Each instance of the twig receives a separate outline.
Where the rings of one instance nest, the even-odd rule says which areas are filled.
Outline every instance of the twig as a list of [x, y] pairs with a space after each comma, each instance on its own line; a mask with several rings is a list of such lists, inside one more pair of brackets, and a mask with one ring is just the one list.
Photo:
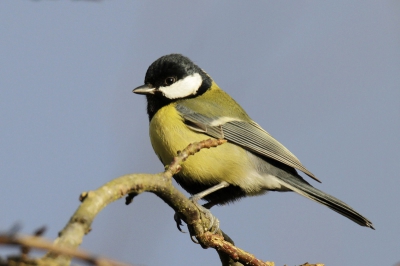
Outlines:
[[[108, 265], [119, 266], [127, 266], [128, 264], [123, 263], [100, 257], [92, 255], [87, 252], [80, 249], [79, 250], [74, 248], [63, 247], [55, 245], [49, 241], [37, 236], [27, 236], [4, 234], [0, 234], [0, 244], [12, 245], [17, 246], [31, 248], [48, 251], [54, 252], [56, 254], [60, 254], [73, 257], [87, 262], [93, 265], [108, 266]], [[30, 261], [35, 262], [40, 265], [42, 261], [29, 259], [22, 254], [21, 259], [24, 261]]]

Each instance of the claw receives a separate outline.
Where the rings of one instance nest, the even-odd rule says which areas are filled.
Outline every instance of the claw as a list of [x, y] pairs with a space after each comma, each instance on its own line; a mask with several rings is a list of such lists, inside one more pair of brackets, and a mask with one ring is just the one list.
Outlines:
[[201, 244], [194, 238], [196, 236], [192, 235], [190, 237], [193, 243], [197, 244]]
[[181, 229], [182, 224], [183, 226], [182, 220], [179, 216], [179, 214], [177, 213], [174, 214], [174, 219], [176, 223], [176, 225], [179, 231], [183, 233], [187, 233], [185, 231]]

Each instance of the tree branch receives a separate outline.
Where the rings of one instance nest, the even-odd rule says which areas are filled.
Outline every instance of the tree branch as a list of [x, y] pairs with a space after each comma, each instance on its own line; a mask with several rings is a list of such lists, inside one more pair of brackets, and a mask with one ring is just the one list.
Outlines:
[[[126, 264], [108, 259], [96, 256], [94, 256], [87, 252], [80, 249], [66, 247], [62, 247], [54, 244], [49, 241], [37, 236], [23, 236], [11, 234], [0, 234], [0, 244], [4, 244], [23, 247], [22, 248], [21, 256], [10, 257], [7, 263], [0, 263], [0, 265], [43, 265], [37, 260], [28, 258], [26, 249], [30, 250], [32, 248], [41, 250], [48, 251], [58, 254], [62, 254], [66, 256], [74, 257], [87, 262], [93, 265], [110, 266], [129, 266]], [[49, 260], [46, 262], [50, 262], [55, 264], [55, 262]]]
[[155, 174], [130, 174], [119, 177], [107, 183], [94, 191], [84, 192], [80, 195], [81, 204], [75, 212], [54, 242], [54, 244], [58, 248], [48, 248], [49, 252], [37, 262], [46, 264], [49, 263], [55, 263], [59, 265], [69, 265], [71, 258], [78, 255], [66, 252], [61, 252], [64, 248], [68, 249], [76, 249], [82, 242], [84, 235], [90, 232], [92, 222], [100, 211], [109, 204], [125, 196], [127, 205], [131, 202], [134, 197], [144, 192], [151, 192], [155, 194], [170, 206], [187, 224], [191, 234], [195, 236], [203, 248], [211, 247], [217, 250], [223, 265], [274, 265], [269, 262], [264, 262], [256, 258], [251, 254], [235, 246], [232, 240], [224, 233], [220, 230], [215, 234], [208, 232], [206, 228], [210, 228], [211, 222], [208, 218], [203, 216], [194, 203], [172, 185], [172, 177], [180, 171], [181, 165], [189, 156], [193, 155], [204, 148], [212, 148], [224, 144], [227, 140], [217, 139], [211, 139], [191, 144], [176, 156], [163, 173]]

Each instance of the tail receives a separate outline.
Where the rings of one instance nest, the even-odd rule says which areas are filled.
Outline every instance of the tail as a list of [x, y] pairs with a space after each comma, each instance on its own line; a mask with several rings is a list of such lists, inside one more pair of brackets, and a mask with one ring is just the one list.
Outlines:
[[276, 176], [281, 184], [303, 196], [322, 204], [362, 226], [365, 226], [375, 230], [371, 221], [370, 221], [345, 203], [336, 198], [317, 189], [310, 185], [300, 177], [301, 178], [293, 178], [293, 176], [284, 177]]

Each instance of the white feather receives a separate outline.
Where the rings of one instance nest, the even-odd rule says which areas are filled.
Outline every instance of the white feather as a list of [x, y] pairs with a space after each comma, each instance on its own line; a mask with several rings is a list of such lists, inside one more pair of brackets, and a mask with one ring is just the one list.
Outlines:
[[195, 95], [197, 91], [200, 87], [202, 83], [202, 78], [199, 73], [195, 73], [195, 74], [188, 76], [183, 79], [176, 82], [169, 86], [165, 87], [160, 87], [158, 90], [162, 92], [164, 96], [170, 99], [174, 99], [183, 98], [191, 95]]
[[219, 118], [214, 120], [209, 124], [212, 126], [219, 126], [229, 122], [236, 121], [243, 121], [241, 120], [236, 118], [226, 117], [221, 117]]

